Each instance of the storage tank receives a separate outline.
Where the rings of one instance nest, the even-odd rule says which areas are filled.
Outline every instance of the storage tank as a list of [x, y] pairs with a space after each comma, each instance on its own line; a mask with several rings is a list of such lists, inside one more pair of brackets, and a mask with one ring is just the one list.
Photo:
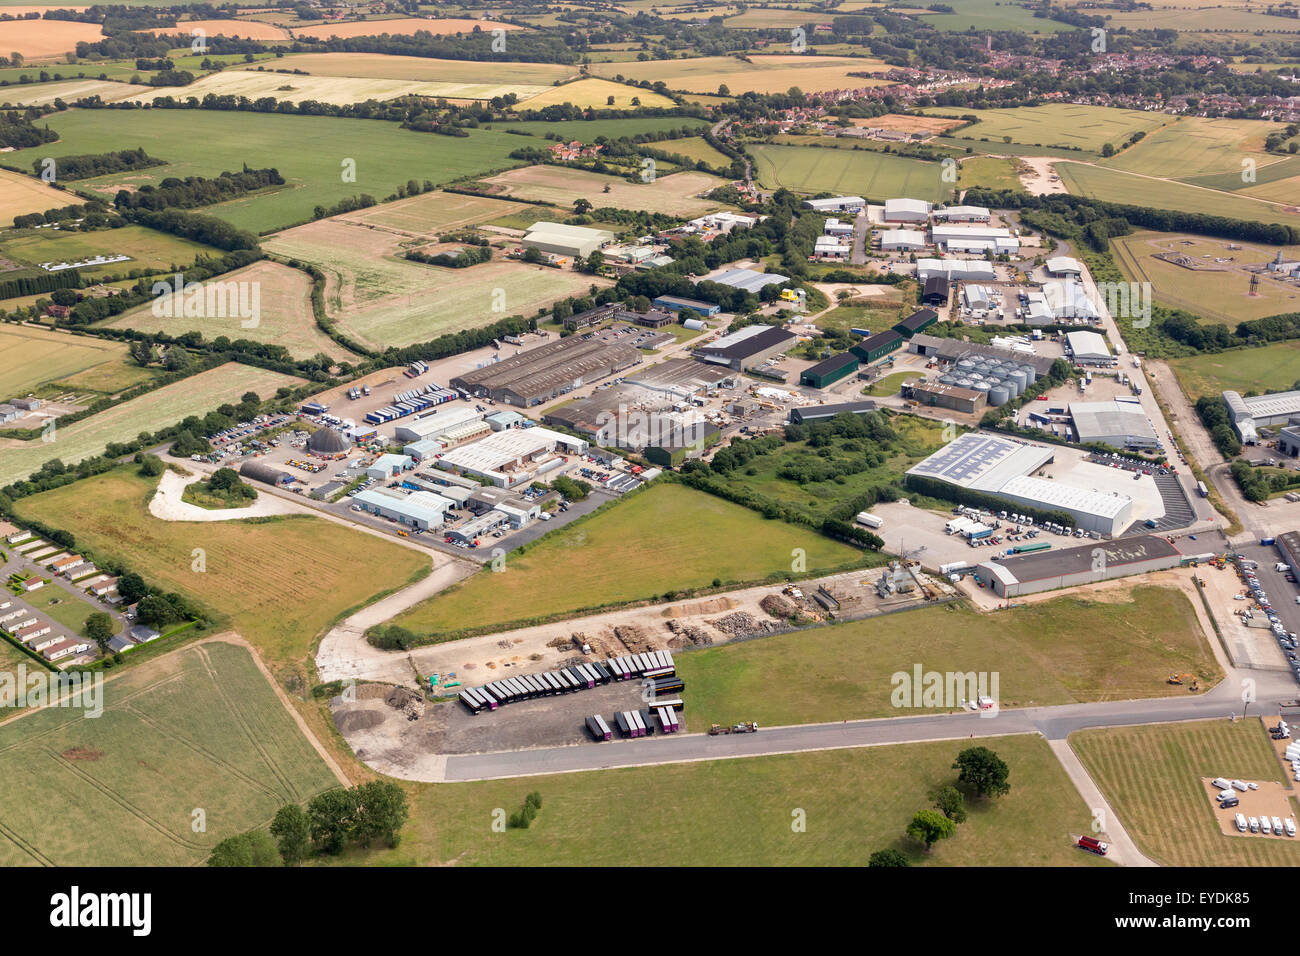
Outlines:
[[1023, 371], [1018, 369], [1012, 371], [1006, 376], [1006, 380], [1011, 381], [1016, 383], [1016, 395], [1018, 396], [1023, 393], [1029, 382], [1028, 378]]
[[960, 359], [956, 364], [958, 370], [963, 373], [969, 372], [974, 369], [976, 364], [974, 360], [968, 359]]
[[949, 385], [954, 385], [957, 381], [957, 376], [952, 374], [946, 374], [941, 376], [940, 376], [938, 380], [940, 384]]
[[968, 377], [959, 377], [954, 384], [958, 387], [965, 388], [972, 388], [972, 380]]
[[977, 381], [970, 384], [969, 389], [980, 392], [988, 392], [993, 387], [993, 383], [986, 381]]
[[988, 390], [987, 399], [989, 405], [995, 407], [1001, 406], [1007, 402], [1010, 397], [1006, 388], [1002, 386], [998, 386]]
[[1024, 364], [1019, 366], [1019, 370], [1024, 372], [1027, 377], [1027, 385], [1031, 385], [1035, 383], [1037, 375], [1035, 368], [1029, 364]]
[[1007, 378], [996, 384], [1006, 388], [1011, 398], [1017, 398], [1022, 394], [1023, 390], [1015, 379]]

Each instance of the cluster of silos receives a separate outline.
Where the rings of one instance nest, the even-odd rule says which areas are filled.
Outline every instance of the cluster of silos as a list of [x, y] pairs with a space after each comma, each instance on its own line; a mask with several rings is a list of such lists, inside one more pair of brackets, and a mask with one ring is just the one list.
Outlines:
[[986, 393], [988, 405], [998, 407], [1019, 396], [1037, 379], [1033, 366], [1015, 360], [981, 356], [961, 359], [945, 374], [939, 377], [940, 383]]

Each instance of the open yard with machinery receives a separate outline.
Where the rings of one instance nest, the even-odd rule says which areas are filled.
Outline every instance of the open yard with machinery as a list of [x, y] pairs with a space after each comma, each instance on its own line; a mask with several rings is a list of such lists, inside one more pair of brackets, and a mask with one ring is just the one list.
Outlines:
[[[1263, 838], [1224, 833], [1216, 816], [1232, 812], [1214, 809], [1201, 778], [1220, 777], [1258, 783], [1283, 781], [1283, 768], [1257, 716], [1232, 722], [1225, 720], [1081, 731], [1070, 736], [1070, 743], [1142, 851], [1158, 863], [1168, 866], [1267, 866], [1292, 867], [1300, 863], [1300, 843], [1284, 836]], [[1291, 790], [1291, 816], [1296, 812], [1295, 793]]]
[[994, 144], [1004, 141], [1030, 146], [1075, 148], [1086, 153], [1099, 155], [1106, 142], [1119, 146], [1137, 131], [1150, 132], [1173, 120], [1164, 115], [1107, 107], [1070, 104], [1054, 104], [1045, 106], [985, 110], [944, 107], [933, 107], [924, 112], [948, 116], [975, 115], [978, 121], [948, 135], [956, 139], [987, 140]]
[[938, 202], [950, 198], [955, 184], [942, 181], [943, 166], [939, 163], [907, 158], [874, 150], [773, 145], [760, 145], [752, 148], [756, 160], [754, 173], [762, 186], [773, 189], [782, 187], [810, 194], [826, 191], [862, 196], [874, 201], [903, 196]]
[[[606, 505], [594, 515], [564, 527], [507, 558], [505, 572], [482, 571], [469, 580], [397, 617], [393, 622], [419, 633], [440, 633], [469, 628], [483, 628], [602, 606], [661, 597], [665, 592], [709, 586], [712, 581], [747, 582], [790, 573], [793, 548], [805, 548], [808, 571], [854, 564], [862, 552], [798, 526], [764, 519], [749, 509], [677, 484], [656, 484], [626, 499]], [[563, 574], [565, 586], [556, 588], [556, 573]]]
[[190, 330], [201, 332], [208, 342], [222, 335], [232, 340], [245, 339], [283, 346], [296, 358], [307, 358], [321, 352], [338, 359], [356, 358], [351, 353], [324, 334], [316, 324], [310, 300], [312, 281], [305, 272], [270, 261], [263, 261], [209, 280], [214, 283], [246, 283], [256, 291], [259, 308], [256, 324], [244, 328], [244, 320], [234, 313], [224, 317], [188, 318], [184, 316], [160, 317], [154, 315], [152, 302], [128, 311], [104, 323], [109, 327], [177, 335]]
[[607, 77], [621, 76], [636, 81], [665, 82], [671, 89], [711, 95], [725, 85], [733, 95], [749, 91], [757, 93], [784, 93], [793, 87], [809, 92], [869, 87], [884, 84], [883, 78], [849, 75], [855, 73], [883, 75], [889, 68], [880, 60], [864, 57], [817, 56], [797, 54], [750, 55], [747, 59], [725, 56], [592, 64], [592, 73]]
[[[123, 562], [153, 584], [185, 594], [204, 606], [216, 622], [227, 623], [254, 644], [272, 667], [301, 664], [313, 640], [342, 614], [427, 573], [430, 561], [422, 553], [311, 515], [198, 523], [166, 521], [151, 516], [147, 504], [159, 480], [141, 476], [133, 465], [109, 473], [22, 500], [16, 509], [20, 515], [75, 532], [79, 548]], [[203, 549], [205, 572], [192, 571], [195, 547]]]
[[131, 440], [144, 431], [153, 431], [173, 424], [190, 415], [201, 415], [226, 402], [235, 402], [247, 391], [255, 391], [261, 396], [273, 395], [278, 387], [301, 383], [300, 379], [243, 364], [227, 363], [100, 412], [86, 419], [55, 429], [53, 441], [38, 440], [25, 442], [0, 439], [0, 486], [26, 477], [54, 458], [73, 464], [103, 452], [108, 443]]
[[402, 259], [404, 249], [423, 244], [380, 229], [371, 229], [334, 219], [298, 227], [265, 241], [267, 251], [316, 264], [327, 276], [325, 300], [327, 314], [338, 321], [340, 329], [375, 347], [402, 346], [433, 339], [444, 333], [485, 325], [511, 314], [530, 315], [559, 298], [586, 292], [594, 278], [571, 270], [551, 268], [505, 259], [499, 251], [492, 261], [461, 269], [434, 266]]
[[[873, 851], [897, 848], [915, 865], [1005, 865], [1106, 866], [1100, 858], [1073, 848], [1070, 835], [1088, 831], [1091, 815], [1045, 742], [1029, 736], [1002, 737], [989, 745], [1010, 765], [1011, 792], [994, 800], [968, 800], [970, 818], [929, 853], [903, 833], [915, 810], [931, 805], [930, 791], [955, 781], [952, 765], [964, 742], [941, 742], [683, 764], [450, 785], [411, 785], [411, 817], [397, 850], [377, 849], [364, 862], [393, 865], [544, 865], [613, 866], [664, 860], [665, 840], [673, 845], [672, 862], [682, 866], [816, 865], [864, 865]], [[545, 803], [530, 827], [494, 833], [480, 823], [497, 807], [514, 807], [535, 789]], [[862, 797], [882, 780], [891, 781], [889, 800], [873, 800]], [[796, 807], [807, 811], [807, 833], [793, 833], [791, 811]], [[363, 859], [351, 853], [336, 862], [347, 865]]]
[[[508, 153], [519, 147], [519, 138], [495, 132], [473, 131], [465, 139], [418, 133], [389, 122], [293, 115], [187, 110], [170, 111], [162, 123], [152, 111], [137, 110], [114, 112], [112, 125], [106, 125], [100, 112], [73, 110], [44, 119], [61, 137], [59, 142], [10, 153], [15, 164], [30, 164], [34, 159], [141, 147], [169, 165], [79, 181], [79, 188], [100, 192], [110, 201], [121, 187], [156, 184], [166, 177], [213, 176], [230, 169], [276, 167], [285, 178], [285, 186], [201, 210], [253, 232], [267, 232], [311, 219], [316, 206], [329, 206], [364, 193], [381, 199], [410, 179], [442, 183], [474, 173], [509, 166]], [[342, 174], [352, 167], [348, 160], [355, 162], [355, 181], [346, 181]], [[57, 205], [67, 205], [66, 194], [59, 194]]]
[[8, 397], [24, 396], [38, 390], [44, 385], [92, 372], [102, 376], [110, 375], [124, 387], [149, 377], [153, 373], [127, 362], [127, 347], [125, 343], [18, 325], [0, 325], [0, 353], [6, 357], [0, 372], [0, 393]]
[[562, 167], [541, 165], [519, 168], [488, 178], [484, 182], [498, 189], [502, 195], [549, 202], [570, 210], [575, 199], [586, 198], [596, 207], [607, 206], [663, 213], [676, 216], [691, 217], [722, 208], [720, 203], [698, 198], [702, 194], [724, 184], [724, 180], [704, 173], [688, 171], [657, 177], [650, 183], [629, 183], [626, 179]]
[[[283, 803], [302, 802], [339, 783], [274, 693], [246, 648], [217, 640], [196, 645], [116, 676], [104, 684], [102, 717], [88, 720], [81, 708], [43, 708], [0, 726], [0, 796], [0, 860], [4, 865], [125, 866], [201, 864], [219, 840], [267, 823]], [[194, 832], [194, 808], [206, 810], [206, 832]]]
[[1290, 390], [1300, 378], [1300, 341], [1288, 341], [1255, 348], [1237, 349], [1178, 358], [1169, 361], [1187, 394], [1194, 398], [1204, 395], [1217, 395], [1226, 389], [1242, 393]]
[[[690, 691], [691, 720], [696, 728], [748, 718], [767, 726], [955, 711], [961, 702], [937, 708], [896, 708], [891, 701], [893, 673], [911, 674], [918, 663], [924, 672], [999, 674], [996, 698], [1002, 708], [1189, 694], [1186, 688], [1165, 684], [1170, 672], [1195, 672], [1207, 687], [1222, 675], [1187, 597], [1175, 588], [1140, 586], [1129, 592], [1109, 591], [1104, 601], [1064, 596], [999, 613], [978, 613], [959, 605], [939, 606], [680, 654], [674, 660]], [[817, 687], [817, 693], [770, 694], [765, 687]], [[881, 572], [863, 571], [864, 577], [877, 578]]]

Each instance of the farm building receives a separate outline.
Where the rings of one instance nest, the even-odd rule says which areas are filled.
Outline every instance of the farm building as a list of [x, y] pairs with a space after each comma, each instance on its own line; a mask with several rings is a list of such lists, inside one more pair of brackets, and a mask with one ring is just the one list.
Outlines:
[[856, 355], [847, 351], [830, 357], [803, 371], [800, 377], [800, 384], [821, 389], [843, 379], [858, 369], [860, 362]]
[[936, 323], [938, 319], [938, 313], [930, 309], [920, 309], [894, 325], [893, 329], [905, 338], [910, 339], [916, 334]]
[[1080, 443], [1104, 443], [1118, 449], [1159, 449], [1161, 445], [1153, 425], [1136, 397], [1121, 396], [1112, 401], [1072, 403], [1067, 408]]
[[1045, 267], [1050, 275], [1059, 277], [1070, 276], [1081, 276], [1083, 269], [1081, 263], [1075, 258], [1060, 256], [1062, 257], [1052, 257], [1046, 260]]
[[792, 424], [808, 424], [827, 421], [839, 414], [849, 414], [860, 415], [876, 410], [877, 406], [874, 401], [857, 401], [844, 403], [832, 403], [791, 408], [788, 421]]
[[1066, 346], [1067, 352], [1077, 364], [1112, 364], [1113, 360], [1106, 339], [1098, 333], [1090, 331], [1075, 331], [1066, 333]]
[[923, 250], [927, 244], [924, 233], [916, 230], [900, 229], [887, 229], [880, 232], [880, 249], [887, 251], [907, 251], [911, 252]]
[[793, 345], [796, 335], [778, 326], [752, 325], [721, 337], [715, 341], [697, 348], [694, 354], [701, 361], [723, 366], [739, 372], [761, 364], [769, 358], [782, 354]]
[[711, 317], [721, 312], [721, 307], [713, 303], [670, 295], [662, 295], [652, 300], [654, 308], [672, 313], [679, 313], [683, 311], [689, 311], [705, 317]]
[[19, 416], [19, 411], [14, 405], [7, 404], [0, 404], [0, 424], [8, 423], [16, 420]]
[[366, 470], [367, 476], [382, 481], [398, 476], [403, 472], [414, 470], [415, 463], [409, 455], [385, 454], [378, 457]]
[[901, 392], [903, 398], [913, 400], [926, 407], [943, 408], [963, 413], [972, 414], [983, 411], [987, 403], [987, 393], [957, 386], [938, 383], [908, 382], [903, 384]]
[[487, 395], [494, 400], [518, 407], [528, 407], [553, 399], [574, 389], [634, 366], [642, 361], [642, 355], [637, 349], [621, 344], [609, 344], [596, 337], [585, 339], [569, 336], [517, 355], [452, 377], [450, 384], [475, 396]]
[[975, 206], [953, 206], [933, 210], [934, 219], [946, 222], [964, 222], [987, 223], [991, 219], [990, 211], [987, 207]]
[[822, 213], [851, 212], [858, 213], [866, 207], [866, 200], [859, 196], [838, 196], [819, 199], [804, 200], [804, 207]]
[[1108, 543], [1093, 543], [1076, 547], [1006, 557], [981, 563], [977, 568], [982, 577], [999, 597], [1012, 597], [1178, 567], [1184, 556], [1165, 538], [1152, 535], [1123, 537]]
[[1300, 416], [1300, 391], [1290, 391], [1245, 397], [1234, 391], [1223, 391], [1222, 397], [1228, 409], [1230, 419], [1242, 442], [1249, 444], [1259, 442], [1258, 428], [1263, 427], [1290, 424], [1293, 417]]
[[928, 222], [932, 207], [928, 201], [905, 198], [885, 200], [883, 218], [885, 222], [898, 222], [921, 223]]
[[946, 275], [932, 275], [922, 281], [924, 281], [922, 296], [922, 301], [927, 305], [947, 306], [950, 294], [949, 287], [949, 280]]
[[881, 358], [901, 348], [907, 342], [897, 331], [889, 330], [871, 335], [855, 345], [849, 350], [863, 362], [869, 363]]
[[422, 531], [439, 527], [444, 523], [446, 510], [454, 506], [451, 500], [429, 491], [416, 491], [408, 493], [400, 490], [380, 487], [361, 490], [351, 498], [351, 502], [365, 511]]
[[706, 280], [758, 295], [763, 288], [769, 285], [779, 285], [790, 281], [789, 277], [774, 273], [764, 273], [746, 268], [732, 268]]
[[239, 472], [242, 477], [276, 486], [289, 483], [294, 480], [291, 475], [277, 469], [264, 462], [249, 460], [241, 465]]
[[414, 442], [426, 439], [438, 438], [457, 426], [480, 422], [484, 414], [476, 411], [470, 405], [454, 405], [433, 414], [397, 424], [394, 431], [395, 438], [400, 442]]
[[568, 330], [575, 331], [594, 326], [611, 319], [620, 307], [617, 303], [611, 303], [587, 310], [570, 316], [563, 320], [563, 327]]
[[942, 276], [950, 282], [955, 281], [992, 281], [996, 279], [996, 272], [992, 263], [982, 259], [975, 260], [925, 258], [917, 260], [917, 276], [920, 281], [927, 282], [932, 276]]
[[325, 427], [319, 429], [308, 438], [307, 445], [308, 452], [319, 457], [332, 458], [338, 458], [347, 454], [351, 448], [351, 442], [343, 433], [336, 429]]
[[525, 248], [535, 248], [542, 252], [574, 258], [586, 258], [615, 239], [614, 233], [608, 231], [544, 221], [538, 221], [526, 231], [522, 244]]
[[459, 474], [486, 478], [499, 487], [509, 487], [532, 478], [537, 469], [527, 467], [557, 453], [568, 454], [584, 454], [589, 442], [541, 427], [525, 429], [510, 429], [494, 433], [479, 441], [448, 451], [437, 463], [437, 468]]

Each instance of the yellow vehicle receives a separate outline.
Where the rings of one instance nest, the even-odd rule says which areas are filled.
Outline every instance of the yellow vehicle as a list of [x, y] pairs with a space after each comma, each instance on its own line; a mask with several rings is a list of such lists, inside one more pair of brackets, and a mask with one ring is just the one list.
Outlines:
[[788, 289], [783, 289], [780, 294], [781, 299], [788, 301], [798, 301], [800, 297], [796, 290]]

